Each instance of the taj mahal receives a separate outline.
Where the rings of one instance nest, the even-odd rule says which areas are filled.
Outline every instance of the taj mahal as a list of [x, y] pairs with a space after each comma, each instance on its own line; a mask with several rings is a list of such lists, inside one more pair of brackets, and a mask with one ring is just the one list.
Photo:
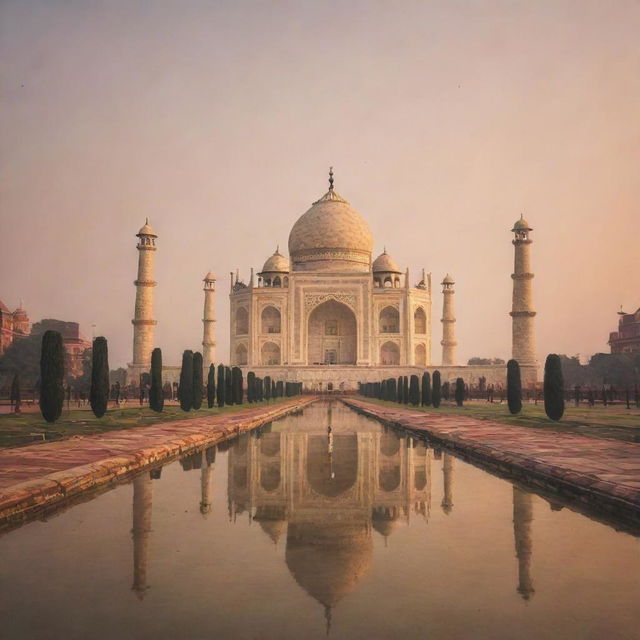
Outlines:
[[[435, 358], [432, 352], [434, 336], [431, 317], [434, 293], [431, 274], [424, 270], [413, 280], [407, 268], [403, 270], [386, 250], [373, 259], [374, 240], [366, 220], [335, 189], [333, 170], [329, 170], [329, 189], [293, 224], [288, 241], [288, 257], [276, 249], [256, 274], [252, 268], [247, 283], [240, 278], [239, 270], [230, 272], [230, 364], [261, 376], [270, 375], [278, 379], [301, 382], [308, 391], [354, 390], [359, 382], [378, 381], [383, 378], [439, 370], [444, 381], [461, 377], [469, 384], [503, 384], [506, 376], [504, 365], [462, 366], [457, 360], [457, 352], [454, 279], [447, 273], [441, 280], [441, 332], [435, 339], [441, 351]], [[513, 279], [512, 334], [512, 357], [520, 363], [524, 385], [532, 386], [537, 380], [532, 289], [530, 225], [521, 217], [513, 226], [515, 254]], [[141, 373], [148, 371], [156, 321], [153, 316], [153, 265], [157, 236], [147, 221], [138, 234], [139, 260], [135, 310], [133, 360], [129, 367], [129, 380], [134, 383]], [[215, 313], [216, 276], [210, 272], [204, 277], [203, 356], [205, 369], [216, 360]], [[178, 367], [165, 367], [163, 377], [170, 382], [177, 378]]]

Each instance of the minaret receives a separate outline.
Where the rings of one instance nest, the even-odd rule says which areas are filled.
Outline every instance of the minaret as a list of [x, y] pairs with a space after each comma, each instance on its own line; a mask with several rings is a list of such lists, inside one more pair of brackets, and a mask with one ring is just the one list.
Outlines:
[[454, 313], [454, 289], [455, 281], [448, 273], [442, 281], [443, 291], [443, 315], [441, 320], [443, 328], [443, 337], [441, 342], [442, 348], [442, 365], [456, 365], [456, 348], [458, 343], [455, 339], [455, 323], [456, 321]]
[[204, 278], [204, 295], [203, 334], [203, 357], [204, 375], [206, 376], [211, 364], [215, 362], [215, 349], [216, 345], [215, 334], [215, 287], [216, 279], [214, 274], [210, 271]]
[[445, 452], [443, 456], [443, 463], [442, 467], [443, 471], [443, 476], [444, 492], [441, 504], [444, 513], [448, 515], [451, 511], [453, 507], [454, 463], [455, 465], [455, 458], [449, 453]]
[[518, 561], [518, 569], [519, 583], [517, 589], [523, 599], [529, 600], [534, 592], [531, 574], [532, 541], [531, 536], [531, 524], [533, 520], [532, 498], [531, 494], [520, 489], [513, 485], [513, 516], [515, 547]]
[[149, 473], [145, 472], [133, 479], [133, 525], [132, 529], [133, 545], [134, 575], [132, 589], [141, 600], [148, 588], [147, 581], [147, 572], [149, 549], [149, 538], [151, 530], [152, 502], [152, 481]]
[[512, 275], [513, 283], [512, 321], [512, 356], [520, 365], [523, 386], [530, 387], [537, 382], [537, 370], [534, 325], [534, 318], [536, 314], [533, 304], [532, 283], [534, 276], [531, 269], [531, 240], [529, 235], [532, 230], [526, 220], [522, 217], [515, 223], [512, 231], [515, 235], [513, 242], [515, 248], [514, 271]]
[[148, 219], [136, 235], [139, 239], [137, 247], [139, 252], [138, 271], [138, 277], [134, 283], [136, 287], [136, 295], [134, 317], [132, 323], [134, 327], [133, 350], [133, 361], [129, 368], [129, 384], [139, 385], [139, 375], [149, 370], [152, 350], [154, 346], [154, 328], [157, 322], [153, 317], [153, 288], [157, 284], [153, 279], [153, 272], [154, 254], [156, 250], [155, 241], [157, 236], [148, 223]]

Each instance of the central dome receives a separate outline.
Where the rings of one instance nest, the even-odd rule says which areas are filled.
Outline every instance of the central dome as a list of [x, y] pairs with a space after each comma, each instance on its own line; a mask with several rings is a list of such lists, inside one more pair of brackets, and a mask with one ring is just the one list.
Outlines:
[[348, 202], [334, 191], [331, 185], [329, 191], [313, 204], [310, 209], [299, 218], [292, 228], [289, 238], [289, 252], [293, 271], [369, 271], [371, 267], [371, 256], [373, 240], [368, 224], [361, 215], [354, 210]]

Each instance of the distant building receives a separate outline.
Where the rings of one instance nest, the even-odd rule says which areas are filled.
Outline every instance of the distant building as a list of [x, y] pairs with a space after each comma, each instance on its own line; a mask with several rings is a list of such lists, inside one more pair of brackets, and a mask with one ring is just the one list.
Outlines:
[[610, 333], [608, 343], [610, 346], [612, 354], [627, 353], [640, 353], [640, 308], [633, 313], [624, 313], [622, 310], [618, 313], [619, 317], [618, 331]]
[[22, 307], [22, 302], [15, 311], [11, 312], [7, 306], [0, 300], [0, 354], [1, 356], [13, 342], [15, 338], [25, 337], [29, 335], [31, 330], [31, 325], [27, 313]]
[[65, 350], [65, 372], [68, 377], [77, 377], [82, 375], [83, 371], [84, 353], [86, 349], [91, 348], [92, 344], [80, 334], [79, 324], [75, 322], [70, 322], [53, 319], [43, 319], [38, 325], [39, 330], [43, 333], [48, 330], [58, 331], [62, 335], [63, 343]]

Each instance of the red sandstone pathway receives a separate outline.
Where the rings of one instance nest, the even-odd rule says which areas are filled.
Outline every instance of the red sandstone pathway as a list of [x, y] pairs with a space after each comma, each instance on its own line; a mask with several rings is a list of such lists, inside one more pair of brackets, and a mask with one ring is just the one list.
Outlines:
[[315, 398], [299, 397], [289, 401], [269, 406], [258, 406], [232, 413], [188, 419], [70, 439], [9, 449], [0, 450], [0, 518], [19, 516], [27, 512], [123, 477], [139, 468], [206, 446], [210, 446], [238, 433], [252, 429], [313, 402]]
[[536, 483], [547, 488], [568, 488], [584, 502], [596, 504], [603, 499], [629, 513], [635, 519], [640, 520], [640, 444], [593, 438], [571, 434], [549, 433], [538, 429], [514, 426], [462, 416], [442, 415], [379, 405], [361, 400], [345, 399], [345, 403], [387, 423], [422, 433], [462, 451], [471, 457], [486, 461], [501, 469], [511, 471], [518, 470], [528, 477], [544, 479]]

